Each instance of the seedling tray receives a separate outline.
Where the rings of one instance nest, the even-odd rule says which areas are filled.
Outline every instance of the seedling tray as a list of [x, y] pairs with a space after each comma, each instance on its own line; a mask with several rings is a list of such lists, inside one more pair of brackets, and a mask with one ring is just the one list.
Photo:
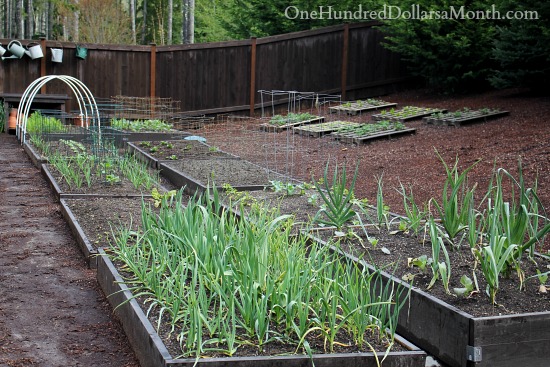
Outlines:
[[284, 125], [275, 125], [268, 122], [260, 125], [260, 130], [267, 132], [281, 132], [289, 129], [293, 127], [298, 126], [324, 122], [324, 117], [318, 117], [310, 119], [300, 121], [298, 122], [291, 122]]
[[391, 130], [383, 131], [368, 135], [360, 135], [350, 132], [334, 132], [330, 136], [344, 143], [359, 144], [363, 143], [367, 143], [373, 140], [384, 138], [389, 138], [398, 136], [402, 135], [413, 134], [417, 133], [415, 128], [406, 128], [408, 129], [395, 130]]
[[509, 115], [509, 111], [501, 111], [495, 110], [491, 111], [477, 110], [471, 111], [458, 111], [444, 114], [443, 116], [429, 116], [422, 118], [426, 123], [431, 124], [454, 126], [459, 126], [476, 122], [484, 122], [488, 120], [493, 119], [504, 116]]
[[397, 110], [391, 111], [386, 111], [385, 113], [381, 113], [373, 115], [372, 117], [374, 121], [389, 120], [403, 122], [414, 120], [440, 112], [443, 113], [447, 111], [446, 109], [441, 109], [427, 108], [411, 106], [407, 106]]
[[367, 101], [358, 101], [345, 103], [338, 106], [330, 107], [329, 108], [330, 113], [336, 113], [341, 112], [346, 113], [350, 115], [356, 115], [360, 113], [380, 109], [393, 107], [397, 106], [397, 103], [391, 103], [383, 101], [377, 101], [375, 100], [371, 102]]
[[319, 124], [315, 124], [303, 126], [295, 127], [293, 128], [294, 132], [301, 135], [308, 136], [319, 137], [326, 134], [331, 133], [345, 127], [355, 126], [358, 124], [354, 122], [342, 121], [333, 121]]

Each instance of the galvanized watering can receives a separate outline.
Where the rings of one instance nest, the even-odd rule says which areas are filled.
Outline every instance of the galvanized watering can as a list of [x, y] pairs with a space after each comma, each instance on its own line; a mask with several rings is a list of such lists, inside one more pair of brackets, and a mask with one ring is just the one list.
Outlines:
[[63, 48], [51, 48], [52, 60], [53, 63], [62, 63], [63, 57]]
[[20, 59], [25, 54], [25, 50], [24, 48], [19, 41], [15, 40], [13, 41], [12, 41], [8, 44], [7, 49], [12, 55], [8, 57], [2, 57], [3, 61], [5, 59]]
[[38, 43], [34, 42], [32, 42], [27, 45], [28, 51], [25, 51], [26, 54], [34, 60], [35, 59], [42, 58], [43, 56], [43, 52], [41, 47]]

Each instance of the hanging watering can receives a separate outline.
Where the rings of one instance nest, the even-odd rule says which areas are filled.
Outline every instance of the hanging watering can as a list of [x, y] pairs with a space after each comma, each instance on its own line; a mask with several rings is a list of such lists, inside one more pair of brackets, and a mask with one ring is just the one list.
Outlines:
[[7, 50], [3, 47], [2, 46], [0, 42], [0, 56], [3, 56], [4, 54]]
[[7, 48], [14, 57], [15, 55], [18, 59], [23, 57], [25, 53], [25, 49], [24, 48], [20, 42], [16, 40], [14, 40], [9, 43]]
[[34, 42], [32, 42], [27, 45], [28, 51], [25, 51], [26, 54], [34, 60], [34, 59], [38, 59], [43, 57], [43, 52], [41, 47], [38, 43]]
[[76, 45], [76, 57], [80, 59], [86, 59], [88, 50], [86, 47], [80, 45]]
[[52, 62], [57, 63], [62, 63], [63, 57], [63, 49], [61, 48], [51, 48], [52, 60]]
[[15, 40], [13, 41], [12, 41], [8, 44], [7, 49], [12, 55], [8, 57], [2, 56], [2, 60], [9, 59], [20, 59], [25, 54], [25, 50], [19, 41]]

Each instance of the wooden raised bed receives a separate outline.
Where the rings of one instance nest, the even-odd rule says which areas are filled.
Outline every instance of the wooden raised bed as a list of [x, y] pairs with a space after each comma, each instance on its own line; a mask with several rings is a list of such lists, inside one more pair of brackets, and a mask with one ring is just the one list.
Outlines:
[[389, 120], [403, 122], [409, 121], [440, 112], [442, 113], [448, 110], [444, 109], [426, 108], [411, 106], [406, 106], [400, 109], [392, 111], [387, 109], [385, 112], [373, 115], [372, 117], [374, 121]]
[[268, 122], [260, 125], [260, 130], [267, 132], [281, 132], [297, 126], [305, 125], [324, 122], [324, 117], [316, 117], [311, 119], [294, 122], [290, 122], [286, 124], [282, 125], [275, 125]]
[[397, 106], [397, 103], [391, 103], [379, 100], [369, 100], [363, 101], [359, 100], [359, 101], [344, 103], [338, 106], [330, 107], [329, 108], [330, 113], [335, 113], [342, 112], [351, 115], [356, 115], [363, 112], [371, 111], [380, 109], [393, 107]]
[[[293, 181], [288, 177], [239, 158], [214, 158], [194, 159], [187, 159], [180, 161], [169, 162], [165, 161], [159, 162], [161, 174], [176, 186], [185, 188], [185, 191], [190, 194], [197, 192], [205, 192], [209, 186], [209, 180], [213, 181], [218, 189], [222, 189], [223, 184], [229, 184], [234, 188], [241, 191], [247, 191], [262, 190], [266, 187], [270, 186], [270, 180]], [[210, 181], [210, 188], [212, 184]]]
[[301, 135], [308, 136], [319, 137], [326, 134], [331, 133], [337, 130], [346, 127], [355, 126], [358, 124], [354, 122], [342, 121], [333, 121], [319, 124], [315, 124], [303, 126], [295, 127], [293, 128], [294, 132]]
[[[397, 332], [433, 356], [452, 367], [516, 367], [520, 366], [539, 367], [548, 367], [550, 359], [550, 312], [542, 312], [499, 316], [475, 317], [443, 301], [416, 287], [412, 287], [407, 283], [383, 271], [384, 283], [391, 282], [411, 289], [407, 305], [401, 311], [398, 321]], [[355, 257], [332, 247], [332, 250], [352, 259], [373, 271], [374, 267]], [[314, 241], [327, 244], [311, 235]]]
[[416, 128], [406, 128], [408, 129], [395, 130], [391, 130], [383, 131], [368, 135], [359, 135], [352, 132], [333, 132], [330, 136], [344, 143], [359, 144], [363, 143], [367, 143], [373, 140], [384, 138], [389, 138], [402, 135], [411, 134], [416, 134]]
[[[192, 358], [184, 359], [179, 359], [172, 357], [161, 339], [133, 296], [120, 275], [103, 249], [99, 249], [99, 254], [97, 268], [97, 279], [115, 312], [121, 321], [126, 334], [142, 366], [158, 366], [191, 367], [195, 365], [213, 367], [274, 367], [278, 366], [297, 367], [311, 366], [310, 357], [303, 355], [273, 356], [265, 357], [237, 357], [197, 359]], [[374, 353], [349, 353], [347, 354], [335, 354], [313, 355], [314, 366], [321, 367], [345, 366], [354, 367], [373, 367], [378, 365]], [[388, 353], [383, 362], [384, 367], [425, 367], [426, 353], [396, 334], [395, 339], [405, 347], [408, 351]]]
[[422, 120], [429, 124], [434, 124], [454, 126], [460, 126], [466, 124], [477, 122], [484, 122], [488, 120], [504, 116], [509, 115], [509, 111], [489, 110], [473, 110], [471, 111], [458, 111], [442, 114], [435, 114], [431, 116], [424, 117]]
[[[130, 193], [114, 193], [110, 192], [113, 188], [106, 184], [104, 191], [97, 193], [73, 193], [64, 191], [58, 183], [50, 169], [49, 164], [42, 164], [42, 173], [45, 177], [53, 191], [55, 195], [58, 200], [65, 198], [81, 199], [102, 197], [123, 198], [132, 198], [151, 197], [151, 194], [136, 190]], [[158, 191], [169, 191], [164, 188], [160, 187]]]
[[[160, 169], [160, 163], [168, 163], [182, 159], [193, 158], [198, 158], [202, 157], [207, 158], [211, 157], [226, 158], [239, 158], [236, 156], [222, 151], [216, 148], [216, 150], [210, 150], [213, 148], [205, 143], [197, 141], [180, 140], [165, 141], [168, 143], [174, 144], [174, 149], [169, 152], [177, 156], [178, 159], [173, 160], [169, 159], [156, 157], [155, 154], [148, 151], [141, 146], [136, 142], [131, 142], [127, 143], [129, 151], [140, 161], [145, 163], [150, 167], [154, 169]], [[187, 150], [181, 148], [182, 145], [191, 147]]]

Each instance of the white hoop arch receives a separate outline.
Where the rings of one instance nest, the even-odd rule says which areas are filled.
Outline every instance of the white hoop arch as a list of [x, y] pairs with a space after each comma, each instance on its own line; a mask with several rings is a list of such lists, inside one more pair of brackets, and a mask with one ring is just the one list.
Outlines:
[[79, 80], [73, 77], [65, 75], [51, 75], [38, 78], [29, 85], [24, 92], [21, 99], [17, 114], [17, 119], [16, 133], [22, 144], [25, 142], [26, 136], [27, 117], [30, 111], [30, 108], [34, 98], [41, 88], [50, 81], [58, 79], [66, 83], [71, 89], [75, 95], [79, 106], [80, 116], [85, 122], [85, 127], [88, 128], [88, 110], [86, 107], [86, 99], [91, 110], [90, 116], [97, 116], [98, 131], [100, 131], [100, 121], [99, 112], [94, 97], [86, 85]]

